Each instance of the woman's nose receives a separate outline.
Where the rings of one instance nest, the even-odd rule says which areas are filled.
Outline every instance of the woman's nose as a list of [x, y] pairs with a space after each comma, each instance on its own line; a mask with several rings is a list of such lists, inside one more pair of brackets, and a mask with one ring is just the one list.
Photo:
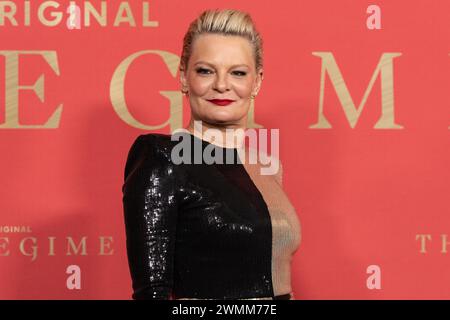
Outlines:
[[227, 74], [221, 74], [217, 73], [217, 76], [214, 83], [214, 89], [218, 91], [223, 92], [229, 90], [229, 83], [227, 78]]

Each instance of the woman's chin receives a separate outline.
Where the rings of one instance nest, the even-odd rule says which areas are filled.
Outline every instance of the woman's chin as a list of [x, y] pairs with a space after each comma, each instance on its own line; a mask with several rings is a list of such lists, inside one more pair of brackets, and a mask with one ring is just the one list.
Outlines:
[[226, 110], [220, 110], [212, 112], [208, 115], [208, 120], [209, 118], [211, 122], [221, 123], [225, 123], [234, 122], [238, 119], [235, 114]]

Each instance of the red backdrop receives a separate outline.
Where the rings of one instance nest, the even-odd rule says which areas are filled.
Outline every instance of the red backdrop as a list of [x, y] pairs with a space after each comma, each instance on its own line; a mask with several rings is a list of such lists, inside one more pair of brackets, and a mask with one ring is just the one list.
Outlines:
[[[0, 166], [2, 182], [0, 186], [0, 299], [128, 299], [131, 295], [131, 284], [126, 257], [121, 188], [127, 152], [137, 135], [149, 132], [167, 133], [189, 120], [189, 102], [181, 96], [177, 70], [183, 37], [190, 22], [206, 8], [235, 8], [250, 12], [264, 39], [265, 47], [264, 83], [255, 101], [255, 122], [266, 128], [280, 128], [280, 156], [283, 163], [285, 190], [297, 210], [302, 228], [302, 243], [293, 260], [293, 288], [296, 299], [336, 299], [450, 298], [449, 252], [450, 248], [449, 186], [450, 90], [450, 2], [445, 0], [385, 1], [342, 0], [290, 1], [202, 1], [164, 0], [148, 1], [148, 19], [158, 26], [145, 26], [142, 18], [144, 1], [127, 0], [128, 5], [136, 23], [134, 27], [125, 22], [113, 25], [121, 2], [107, 0], [107, 21], [104, 27], [91, 18], [90, 26], [83, 25], [84, 1], [75, 1], [82, 15], [80, 29], [70, 29], [66, 26], [68, 1], [56, 1], [60, 7], [44, 9], [43, 16], [52, 21], [52, 12], [62, 12], [62, 21], [54, 27], [38, 19], [38, 5], [47, 1], [30, 1], [30, 24], [24, 19], [25, 1], [16, 1], [15, 25], [5, 16], [10, 7], [4, 9], [0, 15]], [[66, 268], [76, 264], [81, 270], [81, 289], [68, 290]], [[98, 11], [102, 1], [91, 1]], [[371, 266], [378, 268], [375, 274], [367, 271]], [[138, 122], [154, 128], [137, 127]], [[170, 118], [172, 126], [163, 124]], [[380, 22], [380, 28], [370, 28]]]

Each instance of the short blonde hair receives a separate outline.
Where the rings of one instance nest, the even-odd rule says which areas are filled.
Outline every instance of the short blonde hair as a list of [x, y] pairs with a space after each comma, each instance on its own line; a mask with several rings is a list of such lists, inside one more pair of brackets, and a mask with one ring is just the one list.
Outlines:
[[259, 70], [263, 65], [263, 41], [259, 33], [256, 29], [251, 17], [248, 13], [242, 11], [231, 9], [213, 9], [211, 10], [206, 10], [200, 14], [200, 16], [191, 23], [187, 32], [184, 37], [180, 65], [180, 69], [187, 69], [189, 59], [191, 55], [193, 43], [197, 36], [202, 34], [209, 33], [225, 35], [232, 35], [241, 36], [249, 40], [253, 48], [256, 70]]

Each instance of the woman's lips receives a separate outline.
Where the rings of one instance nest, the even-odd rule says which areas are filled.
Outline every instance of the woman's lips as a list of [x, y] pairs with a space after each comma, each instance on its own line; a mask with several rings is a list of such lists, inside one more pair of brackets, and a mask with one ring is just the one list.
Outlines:
[[224, 106], [231, 104], [231, 103], [235, 101], [234, 100], [222, 99], [211, 99], [213, 100], [208, 100], [208, 101], [217, 105]]

